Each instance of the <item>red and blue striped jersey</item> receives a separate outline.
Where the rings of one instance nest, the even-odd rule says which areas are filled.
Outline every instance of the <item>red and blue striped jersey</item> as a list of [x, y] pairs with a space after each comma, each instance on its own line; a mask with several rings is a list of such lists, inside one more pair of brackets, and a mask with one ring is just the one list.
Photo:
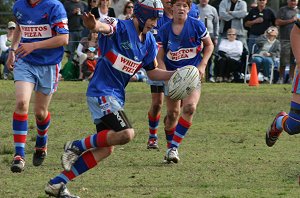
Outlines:
[[[29, 43], [46, 40], [55, 36], [58, 34], [68, 34], [69, 32], [67, 22], [68, 22], [66, 12], [62, 4], [57, 0], [42, 0], [37, 3], [38, 4], [32, 5], [26, 0], [19, 0], [14, 4], [13, 11], [17, 23], [20, 27], [21, 31], [21, 43]], [[33, 65], [54, 65], [60, 63], [63, 57], [64, 51], [63, 45], [61, 47], [49, 49], [39, 49], [35, 50], [28, 55], [22, 58], [26, 62], [28, 62]]]

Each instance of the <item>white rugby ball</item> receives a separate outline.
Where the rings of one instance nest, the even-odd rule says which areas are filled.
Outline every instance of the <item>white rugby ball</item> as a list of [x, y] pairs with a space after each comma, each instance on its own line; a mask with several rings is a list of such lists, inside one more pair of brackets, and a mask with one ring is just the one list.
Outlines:
[[171, 77], [168, 82], [167, 87], [167, 95], [172, 99], [177, 100], [181, 100], [185, 98], [193, 92], [195, 88], [200, 86], [200, 78], [199, 71], [196, 66], [189, 65], [178, 69]]

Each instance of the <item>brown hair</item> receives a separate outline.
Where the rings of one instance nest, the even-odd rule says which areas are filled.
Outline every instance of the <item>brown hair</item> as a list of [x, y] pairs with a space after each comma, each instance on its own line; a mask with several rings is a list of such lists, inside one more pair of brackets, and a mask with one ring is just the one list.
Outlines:
[[133, 5], [135, 4], [131, 1], [127, 1], [124, 6], [123, 11], [123, 15], [126, 15], [126, 11], [127, 7], [129, 4], [133, 4]]
[[[191, 8], [192, 2], [192, 0], [185, 0], [189, 7], [190, 8]], [[173, 5], [179, 0], [171, 0], [171, 4]]]

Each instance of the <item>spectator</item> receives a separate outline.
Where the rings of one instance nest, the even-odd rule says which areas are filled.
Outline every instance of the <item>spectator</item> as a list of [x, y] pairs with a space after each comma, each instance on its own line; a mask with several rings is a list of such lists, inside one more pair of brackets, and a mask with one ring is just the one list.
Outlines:
[[127, 1], [124, 7], [123, 12], [123, 13], [118, 16], [118, 19], [124, 20], [129, 19], [131, 19], [133, 14], [133, 10], [134, 6], [132, 1], [128, 1], [128, 3]]
[[[83, 62], [85, 61], [87, 57], [87, 53], [86, 53], [88, 48], [90, 47], [94, 47], [96, 50], [97, 53], [98, 45], [98, 34], [95, 32], [90, 32], [88, 36], [89, 37], [86, 37], [82, 38], [78, 46], [76, 51], [79, 58], [79, 80], [82, 80], [83, 78], [81, 70]], [[96, 57], [97, 59], [97, 56]]]
[[91, 11], [92, 14], [94, 15], [96, 19], [101, 20], [102, 20], [107, 17], [116, 17], [115, 13], [113, 8], [110, 7], [111, 1], [112, 0], [99, 0], [99, 2], [97, 6], [98, 7], [93, 8]]
[[280, 8], [277, 14], [277, 17], [275, 22], [276, 26], [279, 26], [279, 33], [280, 31], [279, 37], [281, 44], [280, 66], [279, 71], [279, 78], [278, 83], [281, 84], [283, 83], [284, 76], [286, 65], [290, 65], [289, 76], [288, 82], [292, 82], [295, 66], [296, 64], [294, 60], [295, 60], [293, 53], [291, 49], [290, 38], [290, 34], [294, 24], [297, 20], [297, 13], [299, 13], [299, 9], [297, 8], [298, 0], [287, 0], [287, 5]]
[[246, 33], [243, 24], [243, 20], [244, 18], [247, 14], [247, 3], [243, 0], [222, 0], [219, 6], [220, 29], [220, 31], [222, 38], [226, 37], [227, 31], [228, 29], [233, 28], [236, 30], [237, 38], [239, 40], [246, 46], [247, 46], [246, 37]]
[[[111, 0], [111, 7], [114, 9], [116, 17], [118, 18], [119, 15], [122, 14], [125, 4], [130, 0]], [[135, 0], [134, 2], [136, 2]]]
[[250, 10], [249, 14], [245, 17], [244, 22], [249, 31], [248, 44], [248, 48], [251, 53], [252, 49], [252, 48], [256, 41], [256, 37], [257, 38], [265, 33], [264, 32], [271, 26], [275, 26], [275, 16], [274, 11], [267, 7], [266, 8], [267, 0], [258, 0], [257, 3], [257, 7]]
[[90, 12], [93, 8], [97, 7], [99, 0], [88, 0], [88, 9]]
[[88, 80], [90, 80], [92, 77], [94, 73], [95, 68], [97, 63], [96, 54], [97, 53], [96, 48], [92, 47], [90, 47], [86, 49], [87, 59], [83, 62], [81, 72], [83, 74], [82, 78]]
[[[200, 2], [198, 6], [200, 13], [200, 18], [201, 20], [206, 26], [214, 45], [217, 46], [218, 42], [219, 30], [219, 17], [216, 8], [208, 4], [209, 2], [209, 0], [200, 0]], [[210, 59], [208, 63], [208, 77], [210, 82], [215, 82], [214, 78], [212, 61], [210, 57]]]
[[3, 79], [6, 80], [8, 79], [8, 76], [10, 72], [7, 67], [6, 65], [7, 57], [8, 59], [9, 48], [11, 47], [11, 43], [16, 25], [13, 21], [9, 21], [11, 22], [8, 22], [7, 30], [7, 34], [4, 34], [0, 36], [0, 55], [1, 53], [0, 60], [0, 64], [3, 64], [4, 66], [3, 75]]
[[82, 32], [84, 28], [82, 21], [81, 16], [83, 12], [87, 12], [87, 6], [84, 1], [83, 3], [81, 0], [71, 0], [64, 3], [64, 6], [67, 13], [69, 30], [69, 43], [67, 47], [67, 51], [69, 51], [70, 55], [69, 60], [73, 60], [75, 53], [75, 51], [79, 42], [82, 37]]
[[240, 72], [242, 68], [241, 64], [241, 58], [243, 51], [243, 43], [235, 38], [237, 38], [236, 30], [233, 28], [231, 28], [227, 30], [227, 39], [222, 38], [219, 45], [218, 52], [219, 57], [216, 59], [215, 70], [216, 78], [216, 82], [230, 82], [230, 77], [231, 73], [233, 73], [234, 79], [237, 80], [238, 76], [238, 72]]
[[264, 80], [265, 81], [269, 82], [270, 74], [270, 70], [271, 66], [275, 63], [277, 57], [278, 59], [280, 55], [280, 50], [281, 48], [279, 40], [276, 39], [278, 35], [278, 29], [274, 26], [270, 26], [265, 32], [265, 34], [259, 37], [256, 42], [257, 47], [257, 51], [251, 56], [253, 57], [252, 62], [255, 62], [258, 68], [258, 70], [263, 70]]

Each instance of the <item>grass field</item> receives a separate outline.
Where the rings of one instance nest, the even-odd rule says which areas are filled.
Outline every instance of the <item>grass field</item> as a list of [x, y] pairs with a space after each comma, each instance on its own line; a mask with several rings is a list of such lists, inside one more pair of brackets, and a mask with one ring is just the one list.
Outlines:
[[[239, 197], [243, 198], [270, 197], [300, 197], [300, 189], [297, 178], [300, 173], [299, 156], [299, 136], [290, 136], [285, 133], [273, 148], [268, 148], [264, 142], [265, 130], [272, 121], [275, 114], [281, 110], [289, 111], [291, 85], [261, 85], [257, 87], [250, 87], [244, 84], [203, 84], [201, 100], [191, 128], [179, 150], [181, 160], [179, 164], [163, 164], [162, 160], [165, 153], [165, 144], [162, 124], [159, 129], [160, 150], [146, 150], [146, 142], [148, 137], [147, 126], [147, 112], [150, 102], [149, 87], [143, 83], [131, 83], [127, 88], [127, 99], [125, 110], [135, 129], [136, 133], [135, 139], [127, 145], [117, 146], [113, 155], [101, 163], [95, 168], [69, 183], [68, 187], [71, 192], [83, 198], [200, 198], [212, 197], [217, 198]], [[29, 133], [26, 150], [27, 154], [25, 171], [20, 174], [14, 174], [10, 172], [10, 165], [14, 151], [13, 146], [11, 127], [12, 114], [14, 109], [14, 89], [12, 81], [0, 81], [0, 198], [42, 198], [47, 197], [44, 193], [44, 186], [50, 178], [56, 176], [61, 170], [60, 160], [63, 144], [68, 140], [78, 139], [95, 132], [85, 100], [85, 92], [88, 82], [61, 82], [58, 91], [54, 96], [50, 109], [52, 117], [52, 122], [49, 132], [48, 156], [44, 164], [39, 167], [32, 167], [32, 155], [36, 133], [34, 119], [31, 106], [29, 117]], [[166, 114], [164, 109], [162, 117]]]

